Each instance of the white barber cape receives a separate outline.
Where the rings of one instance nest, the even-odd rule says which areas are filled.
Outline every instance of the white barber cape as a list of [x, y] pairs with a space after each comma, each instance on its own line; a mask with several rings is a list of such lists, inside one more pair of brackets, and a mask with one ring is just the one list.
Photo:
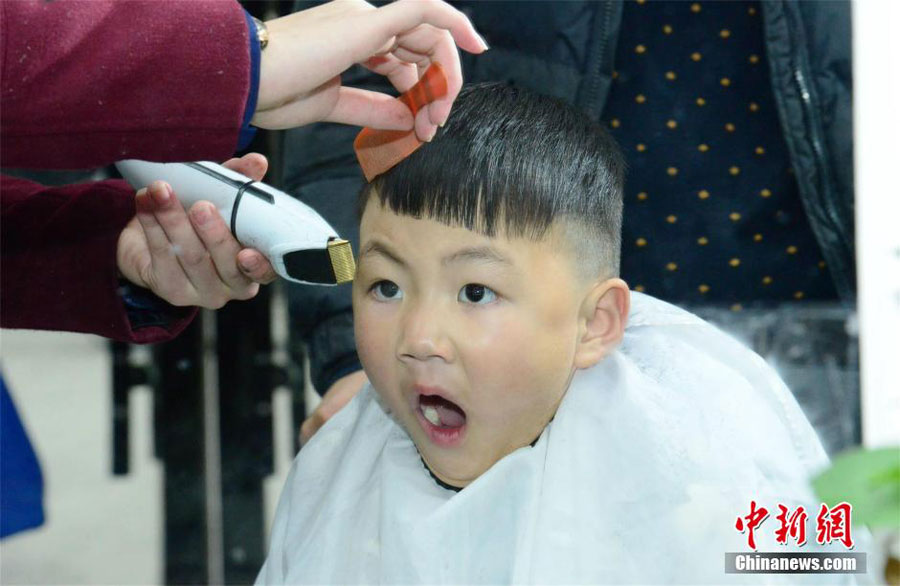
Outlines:
[[535, 444], [508, 455], [459, 493], [441, 487], [429, 476], [411, 439], [385, 411], [370, 385], [321, 429], [297, 456], [278, 505], [268, 557], [256, 584], [470, 584], [697, 583], [847, 581], [847, 576], [724, 574], [724, 552], [749, 552], [747, 536], [735, 530], [736, 517], [749, 515], [751, 498], [771, 513], [755, 534], [759, 552], [797, 549], [775, 544], [777, 506], [804, 504], [809, 516], [806, 545], [798, 551], [815, 551], [815, 517], [819, 507], [805, 481], [828, 460], [814, 432], [783, 382], [759, 356], [694, 315], [646, 295], [632, 292], [632, 308], [622, 346], [595, 367], [577, 372], [555, 417]]

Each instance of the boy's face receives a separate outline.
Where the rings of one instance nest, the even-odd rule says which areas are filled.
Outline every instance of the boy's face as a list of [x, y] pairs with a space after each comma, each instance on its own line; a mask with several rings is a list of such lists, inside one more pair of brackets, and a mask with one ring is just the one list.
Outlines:
[[490, 238], [463, 228], [395, 214], [371, 196], [362, 218], [358, 273], [352, 285], [356, 340], [361, 361], [375, 389], [408, 432], [430, 469], [443, 481], [454, 486], [465, 486], [504, 456], [536, 439], [555, 413], [574, 372], [576, 347], [583, 330], [578, 324], [583, 299], [593, 284], [578, 276], [571, 247], [554, 231], [540, 242], [502, 237]]

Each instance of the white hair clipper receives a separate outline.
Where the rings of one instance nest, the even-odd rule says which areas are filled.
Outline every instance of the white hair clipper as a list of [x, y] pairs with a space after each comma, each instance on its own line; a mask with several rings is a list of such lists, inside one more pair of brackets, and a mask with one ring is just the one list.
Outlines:
[[212, 162], [156, 163], [138, 160], [126, 160], [116, 163], [116, 168], [135, 189], [143, 188], [158, 180], [163, 180], [171, 185], [178, 199], [188, 208], [198, 201], [208, 201], [215, 205], [237, 240], [244, 246], [256, 249], [267, 257], [277, 274], [290, 281], [307, 284], [334, 285], [352, 281], [356, 269], [350, 243], [338, 237], [334, 229], [313, 209], [285, 193]]

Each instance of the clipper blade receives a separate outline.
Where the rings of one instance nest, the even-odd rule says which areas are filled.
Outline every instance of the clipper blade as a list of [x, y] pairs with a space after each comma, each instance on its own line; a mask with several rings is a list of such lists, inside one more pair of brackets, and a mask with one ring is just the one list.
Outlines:
[[347, 283], [352, 281], [355, 275], [356, 267], [350, 242], [342, 239], [334, 239], [328, 242], [327, 247], [328, 254], [334, 271], [335, 279], [337, 284]]

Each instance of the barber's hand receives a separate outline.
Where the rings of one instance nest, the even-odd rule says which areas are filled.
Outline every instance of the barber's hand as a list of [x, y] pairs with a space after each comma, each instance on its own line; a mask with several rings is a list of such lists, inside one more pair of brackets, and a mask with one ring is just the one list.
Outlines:
[[300, 432], [300, 441], [301, 445], [305, 444], [328, 420], [348, 403], [363, 387], [368, 381], [364, 371], [360, 370], [336, 380], [323, 396], [321, 401], [312, 414], [303, 422]]
[[[120, 234], [117, 250], [118, 269], [123, 276], [137, 285], [151, 290], [158, 296], [176, 306], [199, 306], [216, 309], [233, 299], [248, 299], [255, 296], [261, 283], [269, 283], [277, 276], [268, 260], [257, 250], [243, 248], [230, 231], [214, 205], [206, 201], [196, 202], [187, 213], [169, 185], [161, 180], [136, 193], [137, 214]], [[261, 180], [268, 167], [267, 159], [258, 153], [225, 161], [224, 166], [256, 180]]]
[[488, 48], [465, 15], [441, 0], [401, 0], [376, 8], [362, 0], [335, 0], [327, 4], [268, 21], [269, 42], [262, 54], [258, 106], [251, 123], [262, 128], [287, 128], [318, 121], [327, 121], [392, 130], [411, 130], [414, 122], [409, 109], [389, 95], [341, 86], [340, 74], [356, 63], [387, 77], [398, 91], [403, 92], [412, 87], [432, 62], [440, 62], [448, 76], [448, 94], [419, 111], [414, 126], [420, 140], [431, 140], [439, 125], [445, 122], [462, 85], [462, 75], [457, 46], [471, 53], [481, 53]]

